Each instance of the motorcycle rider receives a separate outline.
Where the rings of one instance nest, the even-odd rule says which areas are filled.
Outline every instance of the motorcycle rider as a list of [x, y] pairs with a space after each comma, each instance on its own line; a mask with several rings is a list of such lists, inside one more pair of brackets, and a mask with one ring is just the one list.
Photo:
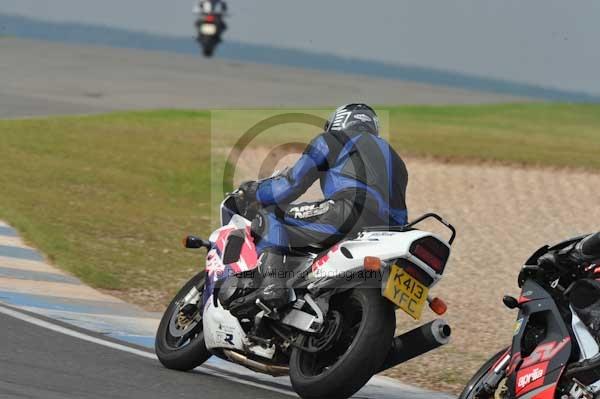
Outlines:
[[226, 2], [222, 0], [200, 0], [194, 8], [194, 14], [211, 15], [223, 15], [227, 13], [228, 7]]
[[[291, 291], [286, 285], [290, 271], [286, 269], [286, 256], [307, 248], [327, 249], [347, 236], [369, 225], [402, 225], [407, 223], [407, 212], [405, 198], [408, 176], [405, 164], [400, 157], [385, 140], [379, 137], [379, 120], [374, 110], [366, 104], [355, 103], [339, 107], [331, 116], [324, 126], [324, 132], [313, 139], [294, 166], [281, 175], [258, 182], [245, 182], [240, 187], [248, 204], [257, 201], [262, 206], [252, 224], [251, 230], [256, 242], [259, 259], [259, 270], [263, 278], [260, 289], [253, 296], [271, 309], [276, 309], [288, 304]], [[324, 197], [322, 201], [291, 204], [311, 186], [319, 178]]]
[[193, 13], [200, 15], [196, 23], [196, 27], [199, 27], [203, 22], [205, 17], [211, 15], [217, 17], [218, 24], [223, 31], [227, 29], [227, 26], [225, 22], [223, 17], [227, 14], [228, 8], [227, 3], [222, 0], [200, 0], [194, 8]]

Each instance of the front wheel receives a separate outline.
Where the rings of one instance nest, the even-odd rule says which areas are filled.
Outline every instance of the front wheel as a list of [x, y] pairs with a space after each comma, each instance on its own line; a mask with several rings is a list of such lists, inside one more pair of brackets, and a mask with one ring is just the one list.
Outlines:
[[155, 343], [155, 351], [160, 362], [167, 368], [182, 371], [191, 370], [205, 362], [211, 355], [206, 347], [202, 327], [202, 317], [200, 309], [202, 305], [202, 297], [205, 280], [205, 272], [201, 272], [190, 279], [181, 289], [169, 305], [162, 318], [158, 328]]
[[214, 45], [210, 44], [205, 44], [202, 50], [204, 56], [207, 57], [212, 57], [214, 53]]
[[[483, 380], [490, 370], [500, 359], [503, 356], [507, 353], [508, 348], [504, 348], [488, 360], [475, 374], [468, 383], [458, 399], [493, 399], [495, 394], [485, 393], [481, 392], [483, 387], [482, 386]], [[502, 380], [500, 386], [495, 390], [505, 389]]]
[[298, 348], [293, 349], [290, 360], [290, 376], [293, 388], [304, 399], [328, 398], [335, 399], [348, 398], [365, 385], [382, 364], [389, 351], [395, 329], [395, 316], [393, 304], [381, 296], [380, 290], [368, 288], [357, 288], [333, 298], [332, 299], [329, 313], [338, 312], [340, 316], [338, 320], [340, 324], [337, 340], [327, 349], [313, 354]]

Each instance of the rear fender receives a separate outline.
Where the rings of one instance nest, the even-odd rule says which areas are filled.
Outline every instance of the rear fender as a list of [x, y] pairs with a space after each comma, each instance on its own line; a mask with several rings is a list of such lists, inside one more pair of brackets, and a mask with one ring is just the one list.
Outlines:
[[441, 278], [441, 274], [439, 274], [425, 263], [411, 253], [410, 248], [413, 243], [425, 237], [433, 237], [440, 241], [450, 248], [448, 244], [438, 237], [428, 232], [416, 230], [404, 231], [406, 232], [388, 231], [373, 231], [363, 232], [358, 238], [344, 241], [333, 247], [324, 255], [316, 258], [312, 266], [312, 274], [313, 278], [334, 277], [346, 277], [363, 267], [363, 261], [366, 256], [372, 256], [377, 257], [384, 261], [389, 261], [401, 258], [411, 262], [430, 275], [433, 280], [431, 287]]

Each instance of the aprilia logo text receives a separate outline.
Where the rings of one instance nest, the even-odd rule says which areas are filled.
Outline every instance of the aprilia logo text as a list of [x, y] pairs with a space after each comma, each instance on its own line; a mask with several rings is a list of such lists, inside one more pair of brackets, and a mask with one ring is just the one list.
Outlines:
[[536, 368], [529, 372], [529, 373], [519, 377], [517, 384], [518, 388], [522, 388], [531, 383], [537, 380], [543, 376], [545, 371], [545, 370], [540, 368]]

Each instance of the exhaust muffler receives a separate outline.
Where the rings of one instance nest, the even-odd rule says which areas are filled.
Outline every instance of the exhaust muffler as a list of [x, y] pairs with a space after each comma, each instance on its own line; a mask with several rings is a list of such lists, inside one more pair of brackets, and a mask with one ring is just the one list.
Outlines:
[[254, 371], [270, 375], [275, 377], [280, 376], [289, 375], [289, 368], [285, 366], [273, 365], [260, 362], [250, 359], [246, 356], [234, 351], [230, 350], [223, 350], [223, 352], [229, 360], [235, 363], [239, 364], [248, 368]]
[[378, 371], [378, 373], [405, 362], [449, 343], [451, 334], [451, 327], [442, 319], [437, 319], [433, 321], [394, 338], [389, 352], [383, 364]]

